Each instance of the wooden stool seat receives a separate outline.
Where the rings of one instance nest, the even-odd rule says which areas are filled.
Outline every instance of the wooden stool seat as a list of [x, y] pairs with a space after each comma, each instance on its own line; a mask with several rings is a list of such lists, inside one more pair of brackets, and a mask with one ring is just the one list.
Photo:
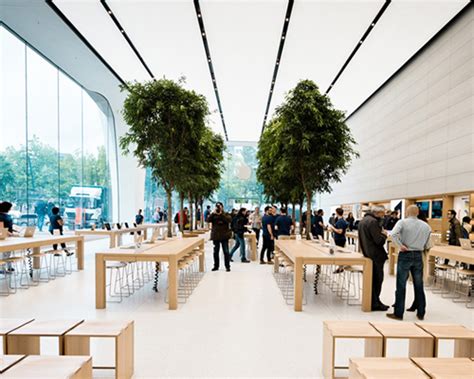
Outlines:
[[429, 375], [433, 378], [440, 379], [472, 379], [474, 376], [474, 362], [468, 358], [413, 358], [414, 363], [416, 364]]
[[115, 338], [115, 378], [127, 379], [132, 377], [134, 369], [134, 321], [113, 321], [109, 320], [105, 321], [91, 320], [85, 321], [80, 325], [69, 332], [65, 336], [65, 355], [90, 355], [90, 338]]
[[378, 379], [389, 378], [395, 379], [396, 378], [425, 379], [430, 378], [414, 363], [408, 358], [350, 358], [350, 378]]
[[434, 356], [438, 357], [439, 343], [440, 340], [454, 340], [454, 357], [474, 357], [474, 331], [471, 330], [461, 325], [445, 324], [419, 323], [415, 323], [420, 327], [433, 336], [435, 340]]
[[433, 357], [434, 347], [434, 337], [413, 323], [375, 322], [370, 323], [384, 338], [384, 344], [383, 355], [385, 358], [387, 351], [387, 339], [409, 339], [409, 350], [408, 357]]

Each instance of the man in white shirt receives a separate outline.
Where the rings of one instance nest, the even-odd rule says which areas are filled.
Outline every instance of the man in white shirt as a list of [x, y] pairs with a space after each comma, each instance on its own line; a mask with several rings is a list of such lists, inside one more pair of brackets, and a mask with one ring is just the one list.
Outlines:
[[412, 275], [417, 309], [417, 318], [422, 321], [425, 315], [426, 303], [425, 295], [423, 285], [423, 252], [429, 248], [431, 229], [427, 223], [417, 218], [419, 211], [417, 205], [412, 205], [407, 208], [407, 217], [403, 220], [398, 221], [391, 233], [393, 242], [399, 247], [399, 251], [397, 267], [396, 296], [394, 313], [387, 314], [387, 317], [398, 320], [402, 320], [405, 306], [406, 284], [410, 272]]

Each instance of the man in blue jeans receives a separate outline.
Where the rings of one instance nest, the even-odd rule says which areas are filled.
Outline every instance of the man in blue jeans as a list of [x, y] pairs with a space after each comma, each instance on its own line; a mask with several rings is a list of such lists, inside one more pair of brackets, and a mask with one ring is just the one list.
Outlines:
[[[397, 223], [392, 231], [392, 239], [395, 244], [399, 246], [399, 251], [397, 267], [396, 292], [396, 296], [394, 313], [387, 314], [387, 317], [398, 320], [402, 320], [405, 306], [406, 286], [409, 274], [412, 273], [415, 295], [415, 299], [414, 304], [416, 304], [417, 318], [423, 321], [426, 309], [426, 300], [423, 285], [423, 252], [429, 248], [431, 230], [428, 224], [422, 221], [417, 218], [419, 211], [417, 205], [412, 205], [407, 208], [407, 217]], [[410, 309], [412, 312], [416, 309]]]

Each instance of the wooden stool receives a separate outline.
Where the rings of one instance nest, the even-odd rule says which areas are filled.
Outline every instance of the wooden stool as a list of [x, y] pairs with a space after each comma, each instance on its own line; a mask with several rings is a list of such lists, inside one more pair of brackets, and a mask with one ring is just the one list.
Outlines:
[[335, 367], [336, 339], [364, 339], [365, 345], [365, 357], [382, 357], [383, 353], [383, 338], [381, 334], [366, 321], [323, 321], [323, 372], [324, 378], [334, 378], [335, 373], [335, 369], [346, 369], [349, 367]]
[[349, 378], [354, 379], [368, 379], [399, 378], [422, 379], [428, 379], [429, 377], [414, 363], [408, 358], [350, 358]]
[[25, 355], [0, 355], [0, 374], [2, 374], [11, 367], [26, 357]]
[[474, 362], [468, 358], [413, 358], [413, 362], [433, 378], [440, 379], [472, 379], [474, 376]]
[[72, 329], [83, 322], [83, 320], [57, 320], [45, 321], [35, 320], [15, 330], [7, 335], [7, 354], [15, 354], [38, 355], [40, 354], [40, 337], [58, 337], [59, 341], [59, 355], [64, 355], [64, 335]]
[[13, 366], [8, 369], [2, 374], [2, 378], [22, 378], [26, 379], [35, 378], [40, 378], [45, 379], [49, 378], [88, 379], [92, 378], [92, 357], [86, 357], [44, 356], [28, 356]]
[[435, 338], [434, 357], [438, 357], [439, 345], [440, 340], [454, 340], [454, 351], [453, 356], [456, 357], [468, 357], [466, 358], [474, 357], [474, 332], [465, 327], [460, 325], [445, 324], [415, 323], [420, 327], [430, 334]]
[[115, 366], [111, 367], [93, 367], [99, 369], [108, 369], [115, 368], [115, 377], [120, 379], [131, 378], [134, 371], [134, 321], [108, 321], [86, 321], [65, 335], [65, 355], [90, 355], [90, 338], [115, 338]]
[[386, 357], [387, 351], [387, 345], [388, 339], [409, 339], [409, 348], [408, 357], [434, 357], [434, 337], [417, 326], [413, 323], [405, 323], [372, 322], [370, 323], [383, 337], [383, 357]]
[[17, 329], [33, 321], [35, 319], [0, 319], [0, 336], [2, 337], [3, 341], [3, 354], [7, 354], [8, 350], [7, 341], [7, 337], [6, 339], [7, 334], [12, 332]]

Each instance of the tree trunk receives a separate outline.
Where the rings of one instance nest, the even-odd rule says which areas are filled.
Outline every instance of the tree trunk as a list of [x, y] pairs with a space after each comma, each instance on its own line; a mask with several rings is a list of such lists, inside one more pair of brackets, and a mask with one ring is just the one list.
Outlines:
[[190, 193], [188, 197], [189, 207], [189, 214], [188, 219], [190, 226], [190, 231], [193, 231], [193, 222], [194, 218], [193, 209], [194, 209], [193, 204], [192, 197]]
[[167, 233], [167, 237], [170, 238], [172, 237], [172, 232], [173, 224], [172, 226], [173, 221], [172, 206], [172, 194], [171, 190], [166, 190], [168, 205], [168, 210], [167, 229], [168, 229]]
[[293, 231], [292, 234], [296, 234], [296, 216], [295, 203], [292, 203], [292, 218], [294, 225]]
[[181, 191], [179, 195], [180, 197], [180, 201], [179, 226], [181, 232], [184, 233], [184, 195]]
[[299, 231], [301, 236], [303, 233], [302, 229], [303, 219], [303, 200], [300, 200], [299, 207], [300, 212], [299, 213], [299, 221], [300, 229]]
[[204, 216], [203, 201], [202, 197], [200, 200], [201, 214], [201, 228], [204, 228], [204, 221], [205, 223]]
[[307, 205], [306, 222], [306, 239], [309, 240], [311, 239], [311, 234], [310, 236], [311, 230], [311, 211], [312, 195], [311, 191], [306, 190]]

